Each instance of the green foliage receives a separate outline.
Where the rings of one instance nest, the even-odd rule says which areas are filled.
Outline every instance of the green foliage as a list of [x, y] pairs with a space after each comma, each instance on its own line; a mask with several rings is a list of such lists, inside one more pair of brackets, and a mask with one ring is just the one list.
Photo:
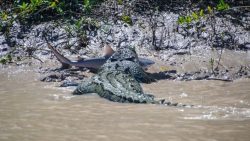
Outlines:
[[41, 5], [42, 2], [46, 2], [47, 1], [39, 0], [30, 0], [32, 6], [36, 6]]
[[[55, 6], [55, 2], [51, 0], [30, 0], [30, 2], [21, 1], [23, 2], [20, 4], [17, 3], [18, 13], [15, 13], [20, 19], [24, 19], [37, 12], [38, 11], [42, 11], [49, 8], [53, 8], [52, 6], [56, 7]], [[43, 8], [45, 9], [41, 9], [42, 5], [44, 6]]]
[[199, 15], [197, 13], [193, 12], [192, 13], [192, 18], [197, 21], [198, 19], [199, 21]]
[[121, 17], [123, 22], [128, 23], [126, 24], [132, 25], [132, 20], [130, 16], [126, 15], [122, 15], [122, 17]]
[[84, 8], [88, 11], [92, 10], [91, 9], [91, 7], [90, 0], [83, 0], [84, 6]]
[[219, 11], [228, 10], [230, 8], [228, 4], [223, 1], [225, 0], [220, 0], [218, 6], [217, 4], [216, 9]]
[[177, 23], [180, 24], [189, 24], [193, 22], [194, 21], [195, 21], [199, 20], [200, 16], [196, 13], [194, 11], [191, 15], [183, 16], [179, 16]]
[[11, 62], [12, 60], [12, 56], [9, 54], [6, 55], [0, 58], [0, 63], [2, 64], [6, 64]]
[[3, 12], [0, 13], [1, 20], [3, 21], [7, 21], [8, 17], [8, 14], [7, 13], [3, 11]]
[[210, 61], [209, 61], [211, 68], [212, 72], [214, 72], [214, 65], [215, 61], [214, 58], [210, 58]]
[[56, 8], [57, 5], [55, 1], [54, 1], [50, 3], [50, 7], [52, 8]]
[[123, 4], [123, 0], [117, 0], [118, 4], [118, 5], [122, 5]]
[[28, 10], [28, 8], [29, 4], [24, 2], [20, 5], [18, 5], [19, 8], [21, 12], [24, 11]]
[[194, 19], [190, 16], [186, 16], [185, 20], [187, 24], [190, 24], [193, 20]]
[[177, 20], [178, 24], [183, 24], [187, 21], [185, 21], [185, 17], [183, 16], [179, 16], [178, 18], [178, 22]]
[[213, 9], [209, 6], [207, 7], [208, 11], [209, 14], [213, 13]]
[[97, 21], [90, 18], [82, 17], [79, 19], [74, 21], [73, 27], [75, 30], [76, 31], [81, 31], [81, 30], [85, 31], [86, 29], [85, 28], [86, 26], [90, 26], [97, 27], [98, 26], [98, 22]]
[[103, 0], [83, 0], [83, 4], [86, 11], [86, 12], [90, 12], [93, 6], [102, 1]]
[[[178, 19], [177, 23], [181, 25], [184, 24], [189, 24], [193, 22], [194, 21], [198, 21], [203, 17], [205, 17], [204, 10], [205, 9], [200, 9], [202, 10], [195, 12], [197, 11], [193, 11], [191, 14], [184, 16], [179, 16]], [[207, 13], [211, 15], [212, 13], [213, 15], [214, 11], [213, 9], [218, 9], [216, 10], [221, 11], [229, 9], [229, 5], [228, 4], [223, 1], [225, 0], [220, 0], [218, 6], [217, 4], [216, 8], [212, 8], [211, 6], [207, 6], [207, 10], [206, 8]]]
[[[80, 14], [84, 15], [84, 12], [90, 12], [94, 5], [98, 4], [100, 2], [104, 0], [61, 0], [63, 1], [55, 0], [14, 0], [16, 1], [12, 1], [12, 7], [7, 10], [4, 10], [0, 11], [0, 32], [6, 32], [12, 26], [15, 21], [17, 21], [24, 25], [46, 21], [58, 19], [67, 17], [79, 19], [81, 16]], [[74, 14], [77, 13], [79, 14]]]
[[204, 17], [204, 10], [202, 8], [199, 13], [200, 18], [201, 17]]

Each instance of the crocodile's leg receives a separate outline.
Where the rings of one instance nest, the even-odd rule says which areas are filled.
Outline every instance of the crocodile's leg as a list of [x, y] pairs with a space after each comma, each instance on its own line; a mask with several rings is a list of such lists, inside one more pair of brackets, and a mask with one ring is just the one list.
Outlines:
[[80, 84], [76, 82], [63, 82], [60, 86], [60, 87], [64, 87], [77, 86]]

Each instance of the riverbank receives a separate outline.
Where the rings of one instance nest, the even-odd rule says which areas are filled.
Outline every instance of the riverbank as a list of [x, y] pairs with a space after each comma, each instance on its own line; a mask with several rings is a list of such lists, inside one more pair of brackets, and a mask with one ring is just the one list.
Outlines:
[[[223, 11], [217, 11], [215, 6], [200, 8], [195, 7], [189, 12], [183, 4], [183, 7], [175, 7], [171, 9], [163, 8], [158, 11], [154, 11], [143, 13], [136, 11], [131, 12], [128, 18], [130, 22], [121, 18], [123, 15], [124, 5], [118, 5], [117, 8], [118, 15], [112, 15], [108, 16], [104, 19], [100, 18], [87, 17], [85, 16], [79, 19], [69, 20], [61, 19], [33, 24], [27, 26], [15, 20], [7, 35], [3, 31], [0, 35], [0, 55], [2, 64], [10, 65], [17, 64], [41, 64], [41, 66], [45, 66], [56, 59], [47, 47], [44, 37], [48, 38], [51, 43], [65, 56], [73, 60], [93, 58], [103, 55], [102, 50], [104, 44], [108, 44], [115, 50], [120, 47], [125, 46], [134, 46], [139, 56], [151, 59], [159, 63], [150, 71], [156, 79], [161, 78], [175, 80], [195, 80], [208, 79], [217, 80], [230, 81], [241, 78], [249, 78], [250, 73], [250, 59], [249, 55], [250, 43], [250, 34], [249, 30], [250, 20], [250, 11], [248, 7], [231, 8]], [[59, 74], [54, 74], [42, 67], [40, 72], [46, 73], [45, 77], [53, 77], [59, 80], [51, 80], [44, 78], [43, 81], [63, 81], [73, 72], [69, 72], [63, 75], [64, 71], [58, 72]], [[187, 22], [186, 20], [182, 21], [182, 17], [188, 18], [190, 15], [191, 21]], [[58, 62], [48, 68], [59, 68]], [[83, 78], [80, 73], [76, 73], [81, 81]], [[179, 9], [179, 12], [174, 11], [175, 8]], [[117, 19], [114, 17], [121, 17]]]

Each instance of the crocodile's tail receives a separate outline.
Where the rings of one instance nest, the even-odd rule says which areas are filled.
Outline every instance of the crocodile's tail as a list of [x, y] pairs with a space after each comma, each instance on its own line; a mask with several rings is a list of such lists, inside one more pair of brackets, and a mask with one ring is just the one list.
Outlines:
[[172, 102], [166, 101], [162, 104], [169, 106], [181, 107], [190, 108], [188, 107], [192, 107], [195, 105], [191, 105], [179, 103], [175, 102], [174, 103]]
[[159, 99], [161, 100], [156, 100], [152, 103], [155, 104], [157, 104], [169, 106], [180, 107], [186, 107], [187, 108], [195, 106], [193, 105], [184, 104], [180, 103], [167, 101], [164, 99]]

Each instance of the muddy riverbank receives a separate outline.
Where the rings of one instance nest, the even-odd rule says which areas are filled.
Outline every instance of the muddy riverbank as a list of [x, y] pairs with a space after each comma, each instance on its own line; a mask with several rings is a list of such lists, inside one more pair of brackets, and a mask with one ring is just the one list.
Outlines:
[[[8, 65], [8, 63], [27, 64], [40, 64], [43, 66], [50, 61], [55, 60], [45, 41], [45, 37], [65, 56], [73, 60], [92, 58], [102, 56], [103, 52], [101, 51], [105, 44], [109, 44], [114, 50], [123, 46], [134, 46], [140, 57], [148, 58], [158, 62], [157, 70], [150, 73], [159, 73], [154, 76], [159, 78], [185, 80], [208, 79], [214, 79], [230, 81], [241, 78], [249, 78], [250, 67], [249, 65], [250, 33], [248, 29], [250, 24], [250, 14], [249, 9], [244, 7], [241, 9], [236, 9], [220, 13], [224, 16], [218, 15], [214, 15], [207, 13], [197, 21], [192, 21], [189, 26], [177, 23], [182, 13], [176, 13], [170, 10], [153, 13], [153, 17], [149, 15], [143, 15], [136, 13], [131, 15], [133, 24], [129, 24], [121, 20], [114, 21], [112, 16], [105, 21], [89, 18], [84, 20], [83, 27], [77, 30], [75, 25], [66, 20], [53, 21], [32, 25], [27, 30], [26, 26], [16, 22], [10, 29], [8, 36], [5, 34], [0, 34], [0, 50], [1, 62]], [[41, 73], [48, 73], [44, 76], [52, 77], [61, 81], [66, 79], [70, 72], [62, 72], [55, 74], [50, 74], [54, 71], [49, 71], [45, 68], [41, 68]], [[234, 23], [233, 20], [236, 13], [240, 13], [239, 20], [240, 23]], [[79, 38], [79, 31], [85, 31], [81, 35]], [[49, 79], [44, 78], [43, 81], [54, 81]], [[60, 67], [56, 65], [53, 69]], [[82, 80], [82, 75], [78, 78]]]

